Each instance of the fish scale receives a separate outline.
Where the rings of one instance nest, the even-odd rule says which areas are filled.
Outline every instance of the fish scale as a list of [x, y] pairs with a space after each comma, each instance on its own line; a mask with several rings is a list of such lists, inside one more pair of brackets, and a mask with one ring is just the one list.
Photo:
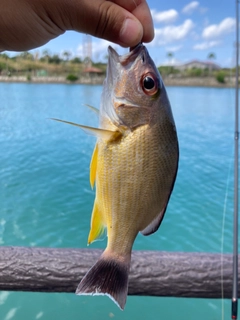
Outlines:
[[[108, 241], [114, 249], [115, 253], [119, 255], [125, 254], [130, 252], [133, 241], [139, 231], [143, 230], [159, 213], [164, 205], [164, 203], [159, 202], [159, 196], [162, 192], [161, 185], [171, 184], [172, 182], [164, 181], [160, 182], [159, 178], [163, 176], [157, 173], [163, 170], [165, 163], [160, 161], [162, 152], [161, 151], [158, 136], [163, 136], [164, 132], [159, 132], [161, 128], [156, 126], [154, 128], [156, 139], [153, 139], [153, 130], [148, 125], [138, 128], [127, 136], [122, 138], [120, 142], [112, 144], [106, 148], [103, 141], [98, 142], [99, 157], [97, 166], [98, 168], [96, 182], [97, 188], [96, 197], [100, 211], [104, 212], [105, 219], [108, 229]], [[138, 224], [129, 225], [130, 221], [129, 214], [133, 221], [138, 220]], [[145, 203], [153, 204], [146, 209]], [[167, 162], [171, 161], [171, 158], [166, 158]], [[121, 215], [121, 219], [116, 218]], [[175, 160], [172, 165], [175, 166]], [[145, 131], [149, 131], [148, 135]], [[151, 150], [155, 150], [154, 154]], [[160, 156], [156, 153], [160, 152]]]

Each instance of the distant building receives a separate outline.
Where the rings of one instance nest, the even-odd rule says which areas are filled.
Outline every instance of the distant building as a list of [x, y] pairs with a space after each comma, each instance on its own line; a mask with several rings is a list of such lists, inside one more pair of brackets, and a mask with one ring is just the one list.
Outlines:
[[194, 68], [199, 69], [203, 69], [218, 70], [222, 68], [218, 65], [214, 63], [209, 61], [205, 62], [200, 61], [196, 60], [194, 60], [187, 63], [180, 65], [177, 66], [177, 69], [181, 70], [192, 69]]
[[92, 76], [101, 75], [104, 73], [103, 70], [100, 69], [95, 67], [88, 67], [84, 69], [83, 72], [83, 73], [87, 74], [91, 76], [94, 75]]
[[39, 70], [36, 71], [36, 76], [39, 77], [40, 77], [48, 76], [48, 74], [47, 70], [43, 69]]
[[84, 83], [102, 83], [104, 79], [104, 71], [98, 68], [90, 66], [90, 67], [85, 68], [82, 73], [81, 82]]

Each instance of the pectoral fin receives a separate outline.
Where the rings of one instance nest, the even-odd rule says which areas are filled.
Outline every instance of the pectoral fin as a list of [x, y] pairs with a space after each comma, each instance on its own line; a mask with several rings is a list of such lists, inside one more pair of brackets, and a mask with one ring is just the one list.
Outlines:
[[83, 105], [86, 106], [92, 111], [98, 115], [99, 115], [99, 109], [96, 108], [90, 105], [86, 104]]
[[92, 188], [94, 187], [95, 179], [96, 179], [97, 165], [98, 150], [98, 146], [96, 143], [93, 153], [90, 166], [90, 184]]
[[74, 123], [69, 121], [62, 120], [55, 118], [49, 118], [52, 120], [69, 124], [75, 126], [79, 127], [87, 133], [106, 140], [113, 140], [120, 135], [121, 135], [121, 133], [117, 131], [112, 131], [104, 129], [91, 127]]
[[91, 227], [88, 238], [88, 244], [92, 243], [92, 242], [98, 238], [103, 234], [105, 226], [101, 213], [98, 208], [96, 201], [95, 201], [93, 210], [92, 214], [91, 223]]

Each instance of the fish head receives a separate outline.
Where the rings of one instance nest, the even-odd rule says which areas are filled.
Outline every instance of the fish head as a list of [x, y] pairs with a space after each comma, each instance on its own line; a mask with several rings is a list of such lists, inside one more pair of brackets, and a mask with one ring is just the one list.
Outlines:
[[109, 55], [108, 62], [107, 76], [105, 80], [100, 110], [101, 123], [104, 128], [113, 129], [113, 126], [123, 129], [133, 129], [137, 127], [151, 122], [159, 111], [159, 107], [171, 109], [163, 83], [162, 79], [158, 71], [145, 46], [140, 44], [126, 54], [121, 56], [110, 46], [108, 50]]

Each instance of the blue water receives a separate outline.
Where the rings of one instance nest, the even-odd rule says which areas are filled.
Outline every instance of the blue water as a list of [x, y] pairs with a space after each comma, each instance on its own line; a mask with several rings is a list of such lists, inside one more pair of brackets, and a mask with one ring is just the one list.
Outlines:
[[[0, 205], [0, 245], [64, 247], [86, 248], [87, 239], [94, 194], [89, 185], [89, 163], [95, 142], [94, 137], [85, 135], [80, 129], [49, 120], [53, 117], [95, 126], [98, 118], [83, 103], [98, 107], [102, 88], [98, 86], [39, 84], [12, 84], [0, 84]], [[232, 248], [233, 176], [234, 90], [230, 89], [167, 87], [177, 127], [180, 147], [180, 164], [176, 183], [166, 215], [158, 232], [148, 237], [138, 236], [133, 249], [179, 251], [212, 252], [220, 252], [223, 240], [223, 252], [231, 252]], [[102, 319], [137, 320], [170, 319], [218, 320], [222, 317], [222, 300], [149, 297], [129, 297], [124, 312], [120, 311], [107, 297], [80, 297], [73, 294], [0, 292], [0, 320], [27, 320], [40, 319], [49, 320]], [[225, 319], [230, 319], [230, 300], [223, 302]], [[93, 243], [90, 248], [104, 248], [107, 240]], [[222, 228], [225, 216], [224, 232]]]

